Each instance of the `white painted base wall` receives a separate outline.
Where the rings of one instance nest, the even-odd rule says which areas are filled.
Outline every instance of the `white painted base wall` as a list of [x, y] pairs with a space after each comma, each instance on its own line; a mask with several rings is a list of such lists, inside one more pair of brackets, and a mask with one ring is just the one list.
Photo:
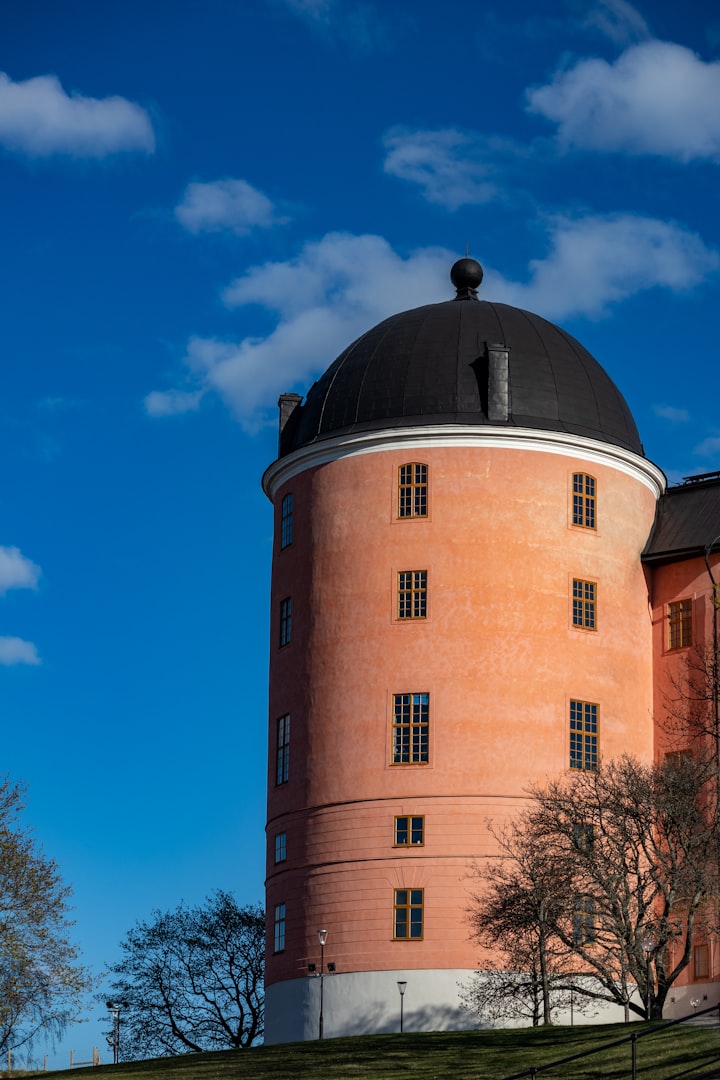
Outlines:
[[[323, 1020], [324, 1038], [381, 1033], [396, 1033], [400, 1031], [400, 996], [397, 983], [401, 979], [407, 982], [403, 1005], [403, 1027], [405, 1031], [472, 1030], [492, 1026], [460, 1007], [460, 984], [466, 983], [474, 973], [471, 969], [341, 973], [325, 976], [323, 982]], [[266, 989], [266, 1020], [265, 1043], [270, 1044], [316, 1040], [319, 1036], [320, 1004], [320, 979], [315, 976], [273, 984]], [[677, 988], [668, 998], [664, 1013], [666, 1020], [693, 1013], [692, 1001], [698, 1001], [698, 1010], [717, 1004], [720, 997], [720, 985], [709, 983]], [[589, 1017], [574, 1013], [573, 1022], [578, 1025], [592, 1023], [618, 1023], [623, 1021], [623, 1010], [615, 1005], [601, 1004]], [[569, 1011], [565, 1015], [558, 1012], [554, 1017], [556, 1024], [571, 1023]]]
[[[458, 997], [458, 982], [466, 981], [473, 971], [461, 970], [425, 970], [341, 973], [324, 976], [323, 1005], [324, 1038], [377, 1033], [391, 1033], [400, 1031], [400, 996], [397, 984], [400, 979], [407, 982], [403, 1011], [403, 1028], [408, 1031], [467, 1030], [482, 1026], [476, 1017], [460, 1008]], [[320, 980], [317, 976], [276, 983], [266, 988], [265, 1021], [265, 1042], [269, 1044], [317, 1039], [319, 1034]]]

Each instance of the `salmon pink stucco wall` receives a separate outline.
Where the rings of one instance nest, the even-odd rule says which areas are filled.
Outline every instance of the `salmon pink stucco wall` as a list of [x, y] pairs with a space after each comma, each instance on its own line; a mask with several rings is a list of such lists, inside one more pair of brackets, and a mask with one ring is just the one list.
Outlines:
[[[622, 469], [597, 443], [592, 453], [515, 448], [486, 445], [480, 435], [466, 445], [397, 445], [375, 452], [345, 454], [297, 472], [271, 491], [277, 513], [272, 592], [268, 806], [268, 913], [285, 904], [285, 949], [275, 953], [269, 940], [266, 983], [303, 977], [317, 953], [317, 927], [332, 928], [332, 958], [342, 971], [472, 968], [478, 957], [464, 916], [469, 892], [478, 887], [471, 864], [494, 854], [487, 819], [500, 823], [521, 807], [528, 786], [569, 768], [569, 703], [572, 698], [599, 703], [601, 756], [612, 757], [627, 752], [651, 761], [653, 744], [652, 640], [654, 622], [640, 556], [652, 524], [657, 492], [631, 463]], [[393, 694], [429, 693], [429, 751], [427, 764], [392, 764]], [[398, 466], [419, 461], [429, 465], [429, 501], [427, 518], [397, 518]], [[424, 933], [420, 941], [393, 941], [393, 892], [399, 888], [424, 889]], [[424, 620], [397, 619], [397, 574], [409, 570], [427, 570], [428, 604]], [[589, 472], [597, 480], [597, 529], [572, 525], [572, 473]], [[597, 582], [597, 630], [572, 626], [572, 578]], [[417, 815], [425, 818], [425, 844], [407, 849], [393, 846], [396, 815]], [[277, 718], [288, 715], [291, 727], [288, 781], [276, 783]], [[280, 551], [279, 507], [287, 493], [294, 495], [293, 543]], [[280, 605], [292, 598], [292, 640], [279, 647]], [[286, 837], [286, 858], [276, 865], [273, 845], [279, 832]]]

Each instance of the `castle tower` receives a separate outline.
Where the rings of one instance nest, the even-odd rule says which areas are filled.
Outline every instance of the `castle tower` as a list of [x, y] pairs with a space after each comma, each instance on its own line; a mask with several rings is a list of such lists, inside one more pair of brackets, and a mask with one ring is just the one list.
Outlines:
[[[617, 387], [578, 341], [535, 314], [476, 298], [483, 271], [473, 259], [462, 259], [451, 270], [457, 298], [386, 318], [347, 348], [301, 400], [296, 394], [281, 397], [280, 450], [262, 483], [275, 508], [271, 629], [267, 903], [269, 930], [266, 976], [267, 1042], [317, 1038], [322, 983], [325, 1036], [397, 1030], [400, 1003], [397, 981], [406, 982], [405, 1023], [408, 1029], [455, 1028], [474, 1024], [458, 1007], [458, 984], [476, 968], [480, 956], [465, 919], [472, 867], [495, 853], [487, 819], [499, 824], [522, 808], [528, 784], [628, 752], [651, 761], [653, 749], [652, 623], [641, 557], [665, 478], [645, 457], [632, 416]], [[307, 974], [321, 959], [317, 930], [329, 931], [322, 958], [338, 972], [321, 980]]]

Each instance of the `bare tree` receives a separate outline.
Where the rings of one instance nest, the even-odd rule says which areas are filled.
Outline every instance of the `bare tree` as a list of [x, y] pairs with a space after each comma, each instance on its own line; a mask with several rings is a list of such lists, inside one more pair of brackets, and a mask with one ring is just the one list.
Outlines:
[[43, 853], [30, 831], [20, 823], [24, 790], [6, 777], [0, 780], [0, 1051], [30, 1049], [35, 1038], [41, 1035], [52, 1039], [60, 1036], [68, 1024], [78, 1016], [84, 994], [90, 987], [90, 978], [78, 961], [78, 949], [68, 940], [72, 924], [68, 917], [71, 891], [62, 881], [57, 865]]
[[[717, 894], [717, 835], [713, 792], [705, 760], [686, 753], [650, 768], [627, 756], [605, 764], [596, 772], [584, 772], [532, 791], [538, 808], [530, 815], [532, 834], [563, 882], [570, 882], [563, 907], [558, 906], [553, 930], [593, 977], [593, 983], [580, 988], [586, 995], [616, 1003], [648, 1018], [660, 1018], [670, 988], [690, 961], [697, 928], [707, 901]], [[633, 984], [640, 990], [643, 1005], [631, 1000]]]
[[[669, 990], [690, 961], [698, 927], [712, 932], [712, 900], [717, 896], [717, 830], [712, 774], [705, 759], [685, 752], [651, 768], [628, 756], [604, 764], [596, 771], [580, 772], [531, 790], [535, 804], [513, 826], [498, 835], [501, 860], [482, 872], [484, 888], [474, 900], [471, 917], [478, 942], [501, 950], [509, 978], [492, 975], [475, 1001], [495, 1016], [517, 1007], [516, 1000], [525, 992], [531, 1013], [542, 1003], [544, 1023], [550, 1022], [553, 992], [592, 1002], [608, 1001], [648, 1018], [660, 1018]], [[642, 1001], [632, 999], [637, 986]], [[497, 994], [505, 1003], [490, 1002]]]
[[261, 905], [239, 907], [230, 893], [219, 890], [201, 906], [189, 908], [182, 904], [172, 912], [155, 912], [150, 922], [139, 922], [121, 944], [123, 958], [109, 970], [115, 977], [110, 986], [110, 996], [123, 1004], [123, 1024], [119, 1058], [127, 1060], [202, 1050], [248, 1047], [261, 1038], [264, 1030], [264, 1000], [263, 977], [265, 919]]
[[560, 884], [534, 841], [527, 815], [499, 831], [493, 831], [499, 850], [499, 859], [482, 869], [476, 864], [473, 872], [482, 882], [482, 890], [472, 897], [468, 913], [474, 939], [482, 946], [501, 954], [502, 963], [487, 962], [463, 989], [464, 1006], [482, 1016], [492, 1019], [524, 1017], [535, 1025], [552, 1023], [552, 1007], [563, 1007], [568, 986], [568, 948], [561, 943], [553, 928], [556, 919]]
[[577, 1005], [577, 1012], [587, 1011], [592, 1005], [577, 992], [582, 978], [573, 972], [574, 958], [572, 950], [563, 943], [555, 931], [555, 925], [563, 906], [563, 898], [571, 883], [558, 878], [558, 865], [548, 862], [534, 835], [532, 822], [527, 814], [499, 831], [491, 829], [498, 845], [499, 859], [483, 868], [476, 864], [474, 871], [483, 888], [472, 898], [468, 913], [474, 939], [482, 946], [501, 954], [501, 962], [486, 962], [463, 988], [462, 999], [464, 1007], [487, 1019], [526, 1018], [535, 1026], [552, 1022], [553, 1011]]

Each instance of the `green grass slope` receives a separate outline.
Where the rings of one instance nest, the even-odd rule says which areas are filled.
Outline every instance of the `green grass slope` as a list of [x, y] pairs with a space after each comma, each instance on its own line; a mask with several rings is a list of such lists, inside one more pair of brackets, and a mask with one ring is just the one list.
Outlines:
[[[625, 1025], [597, 1027], [562, 1027], [450, 1033], [429, 1033], [357, 1037], [253, 1048], [249, 1050], [203, 1053], [87, 1069], [94, 1080], [113, 1076], [120, 1080], [307, 1080], [313, 1076], [330, 1080], [496, 1080], [567, 1055], [606, 1044], [631, 1033]], [[716, 1062], [720, 1078], [720, 1028], [685, 1025], [655, 1031], [637, 1042], [638, 1080], [665, 1080], [687, 1070], [710, 1071]], [[541, 1074], [552, 1080], [624, 1080], [631, 1075], [630, 1043]], [[41, 1074], [47, 1079], [68, 1076], [68, 1070]], [[635, 1035], [649, 1029], [647, 1024], [632, 1024]]]

